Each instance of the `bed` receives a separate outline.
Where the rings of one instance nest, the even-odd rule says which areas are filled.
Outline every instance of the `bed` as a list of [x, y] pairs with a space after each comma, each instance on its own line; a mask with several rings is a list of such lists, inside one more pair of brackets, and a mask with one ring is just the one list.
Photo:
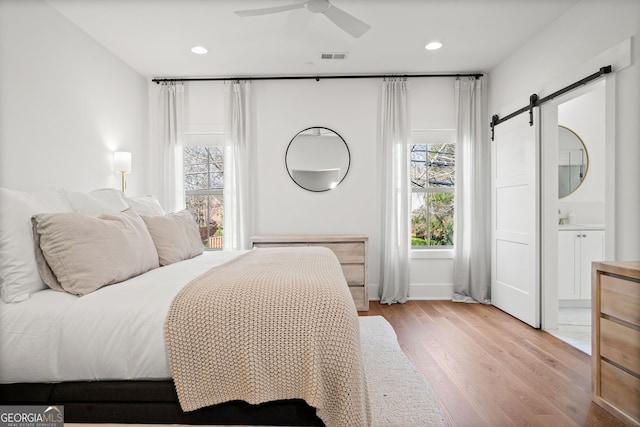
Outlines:
[[[20, 301], [0, 301], [0, 402], [17, 404], [64, 404], [66, 422], [316, 425], [367, 425], [369, 418], [368, 398], [359, 349], [357, 313], [336, 258], [330, 251], [322, 248], [292, 248], [229, 252], [205, 252], [153, 268], [123, 280], [78, 295], [48, 288], [37, 289]], [[7, 255], [7, 209], [1, 207], [0, 255]], [[5, 260], [0, 263], [4, 286], [12, 276]], [[61, 280], [61, 287], [82, 291], [85, 280], [74, 284]], [[96, 221], [70, 216], [73, 224], [87, 220], [94, 230]], [[47, 247], [46, 232], [33, 231], [44, 240], [35, 246]], [[164, 257], [161, 242], [154, 241], [160, 260]], [[127, 251], [116, 247], [117, 256], [125, 256]], [[55, 214], [44, 214], [40, 219], [43, 223]], [[157, 214], [157, 221], [166, 221], [166, 215]], [[109, 259], [97, 262], [109, 267]], [[159, 222], [163, 231], [167, 229], [166, 222]], [[3, 288], [3, 298], [10, 293]]]

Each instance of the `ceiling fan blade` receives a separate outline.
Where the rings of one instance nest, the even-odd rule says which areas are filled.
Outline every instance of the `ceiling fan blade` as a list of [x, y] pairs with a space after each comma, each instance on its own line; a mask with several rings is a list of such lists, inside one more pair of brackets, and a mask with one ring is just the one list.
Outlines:
[[354, 37], [358, 38], [368, 31], [371, 27], [371, 26], [331, 4], [330, 4], [329, 8], [323, 12], [333, 23]]
[[307, 2], [300, 3], [296, 3], [287, 5], [271, 7], [267, 8], [255, 9], [235, 11], [234, 13], [239, 16], [243, 17], [256, 16], [287, 11], [292, 10], [299, 9], [305, 7]]

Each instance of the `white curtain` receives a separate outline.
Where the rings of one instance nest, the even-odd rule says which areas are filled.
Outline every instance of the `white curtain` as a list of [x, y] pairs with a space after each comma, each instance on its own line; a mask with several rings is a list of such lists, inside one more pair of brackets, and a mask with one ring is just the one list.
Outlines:
[[225, 93], [225, 107], [224, 111], [225, 141], [224, 200], [224, 216], [223, 220], [224, 234], [224, 250], [242, 250], [250, 248], [250, 238], [253, 227], [252, 197], [253, 185], [251, 176], [252, 160], [251, 137], [251, 83], [235, 81], [227, 85]]
[[406, 301], [409, 295], [410, 211], [408, 118], [407, 113], [407, 88], [405, 79], [385, 79], [382, 86], [379, 125], [379, 150], [381, 162], [380, 173], [381, 206], [381, 227], [380, 298], [382, 303], [388, 304]]
[[171, 212], [184, 209], [185, 203], [184, 199], [183, 166], [183, 153], [182, 136], [184, 85], [180, 82], [162, 82], [159, 97], [159, 134], [161, 146], [162, 167], [159, 179], [161, 186], [159, 197], [162, 204], [166, 210]]
[[453, 301], [490, 303], [490, 204], [491, 200], [490, 189], [490, 150], [488, 138], [483, 138], [482, 115], [483, 90], [481, 79], [463, 78], [455, 81], [455, 100], [457, 116], [455, 210], [454, 229], [454, 278]]

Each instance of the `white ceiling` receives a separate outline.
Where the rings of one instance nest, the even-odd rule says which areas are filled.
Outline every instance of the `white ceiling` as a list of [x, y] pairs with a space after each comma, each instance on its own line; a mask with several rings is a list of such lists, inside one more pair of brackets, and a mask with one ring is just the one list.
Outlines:
[[[320, 14], [313, 14], [304, 8], [276, 14], [242, 18], [235, 15], [234, 10], [268, 7], [294, 3], [301, 0], [47, 0], [50, 4], [84, 31], [144, 76], [153, 77], [238, 76], [320, 74], [341, 74], [486, 72], [510, 55], [513, 51], [575, 4], [578, 0], [332, 0], [335, 5], [371, 25], [372, 29], [358, 39], [353, 38]], [[348, 52], [348, 59], [329, 61], [320, 59], [320, 52]], [[426, 51], [423, 46], [433, 39], [445, 43], [439, 51]], [[194, 55], [189, 49], [197, 44], [209, 49], [208, 55]]]

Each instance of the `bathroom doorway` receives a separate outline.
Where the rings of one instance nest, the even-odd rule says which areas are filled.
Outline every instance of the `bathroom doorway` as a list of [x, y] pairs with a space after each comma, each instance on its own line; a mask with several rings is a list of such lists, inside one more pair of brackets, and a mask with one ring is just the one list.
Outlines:
[[591, 262], [605, 260], [607, 256], [606, 248], [611, 244], [607, 220], [611, 214], [607, 207], [612, 195], [607, 196], [607, 190], [612, 185], [611, 176], [607, 171], [613, 159], [612, 140], [607, 133], [608, 119], [607, 82], [605, 78], [566, 94], [543, 108], [542, 133], [542, 166], [543, 218], [541, 231], [543, 252], [542, 258], [543, 268], [542, 329], [586, 353], [591, 355]]

